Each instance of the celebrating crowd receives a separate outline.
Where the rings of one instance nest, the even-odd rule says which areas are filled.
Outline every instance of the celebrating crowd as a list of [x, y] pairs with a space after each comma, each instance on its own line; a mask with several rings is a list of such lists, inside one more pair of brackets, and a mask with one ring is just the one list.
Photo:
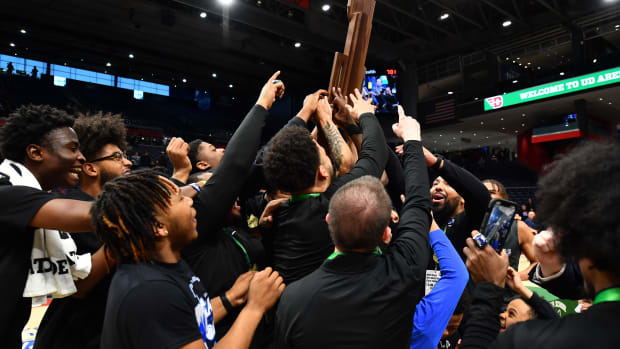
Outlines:
[[[173, 138], [167, 148], [167, 157], [174, 170], [171, 175], [157, 168], [133, 170], [127, 155], [126, 130], [121, 116], [101, 113], [75, 116], [46, 105], [24, 105], [10, 114], [0, 132], [0, 227], [4, 236], [0, 248], [0, 268], [4, 280], [0, 318], [0, 343], [3, 348], [21, 348], [21, 331], [29, 318], [32, 304], [53, 297], [38, 330], [33, 348], [562, 348], [615, 348], [614, 330], [620, 317], [620, 224], [616, 206], [620, 199], [620, 145], [612, 143], [584, 143], [553, 162], [540, 178], [536, 198], [536, 216], [514, 221], [498, 253], [479, 232], [493, 199], [509, 199], [505, 188], [498, 180], [478, 178], [452, 162], [423, 148], [420, 124], [398, 105], [399, 119], [392, 131], [403, 143], [395, 151], [389, 147], [374, 113], [376, 107], [356, 90], [346, 97], [337, 89], [331, 105], [324, 89], [307, 96], [300, 111], [266, 145], [260, 142], [273, 103], [286, 92], [277, 72], [266, 82], [254, 104], [223, 151], [204, 141]], [[593, 306], [579, 314], [560, 317], [548, 302], [523, 284], [527, 279], [561, 298], [590, 300]], [[518, 269], [522, 253], [527, 263]]]

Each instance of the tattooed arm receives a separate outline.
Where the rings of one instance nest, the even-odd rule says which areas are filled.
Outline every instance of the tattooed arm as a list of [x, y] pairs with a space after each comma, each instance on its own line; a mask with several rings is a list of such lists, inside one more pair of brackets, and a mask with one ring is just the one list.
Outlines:
[[326, 98], [323, 98], [319, 103], [317, 110], [317, 121], [324, 137], [325, 137], [326, 149], [333, 163], [334, 169], [337, 173], [337, 175], [348, 173], [354, 165], [354, 159], [350, 148], [345, 141], [332, 119], [332, 110]]

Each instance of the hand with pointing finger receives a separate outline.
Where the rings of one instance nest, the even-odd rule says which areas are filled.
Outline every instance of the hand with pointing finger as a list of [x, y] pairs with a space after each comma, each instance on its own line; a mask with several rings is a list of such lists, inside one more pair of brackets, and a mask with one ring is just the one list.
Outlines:
[[403, 108], [399, 104], [398, 108], [399, 122], [392, 126], [394, 134], [400, 138], [405, 142], [412, 140], [421, 141], [421, 134], [420, 125], [417, 120], [405, 115]]
[[259, 97], [256, 104], [261, 106], [267, 110], [269, 110], [277, 98], [282, 98], [284, 93], [285, 89], [283, 82], [276, 80], [280, 74], [280, 71], [278, 71], [272, 76], [271, 76], [262, 89]]

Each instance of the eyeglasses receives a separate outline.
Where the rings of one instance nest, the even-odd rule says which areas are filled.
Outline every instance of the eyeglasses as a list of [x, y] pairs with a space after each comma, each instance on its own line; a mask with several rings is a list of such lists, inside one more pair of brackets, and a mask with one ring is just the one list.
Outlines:
[[91, 163], [100, 161], [109, 160], [122, 161], [123, 159], [127, 159], [127, 158], [124, 153], [120, 152], [115, 152], [110, 155], [96, 159], [87, 162], [91, 162]]

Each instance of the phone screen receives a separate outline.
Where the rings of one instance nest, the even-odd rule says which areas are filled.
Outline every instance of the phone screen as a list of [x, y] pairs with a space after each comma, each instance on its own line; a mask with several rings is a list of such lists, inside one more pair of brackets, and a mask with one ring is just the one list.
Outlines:
[[503, 244], [509, 232], [515, 216], [516, 210], [515, 206], [505, 206], [500, 203], [502, 202], [495, 202], [495, 204], [490, 212], [487, 224], [483, 230], [483, 234], [487, 239], [489, 245], [499, 252], [503, 248]]

